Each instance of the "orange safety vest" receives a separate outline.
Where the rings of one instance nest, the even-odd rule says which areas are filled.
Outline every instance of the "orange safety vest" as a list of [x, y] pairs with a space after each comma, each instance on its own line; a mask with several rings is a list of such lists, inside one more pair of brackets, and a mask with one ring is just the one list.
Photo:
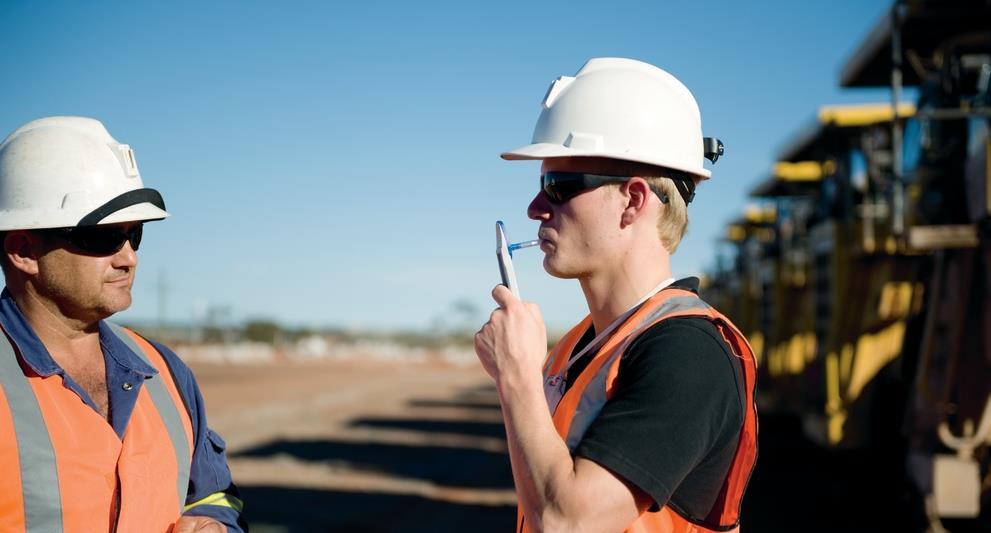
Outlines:
[[[701, 317], [709, 319], [721, 333], [734, 354], [741, 359], [746, 393], [745, 414], [735, 455], [715, 503], [707, 516], [696, 524], [666, 505], [657, 512], [644, 512], [624, 530], [633, 533], [701, 533], [711, 531], [738, 531], [741, 501], [756, 460], [757, 444], [757, 424], [754, 390], [756, 378], [756, 359], [746, 339], [729, 320], [690, 291], [668, 287], [651, 297], [606, 340], [586, 367], [564, 395], [552, 415], [556, 430], [573, 453], [587, 430], [605, 404], [614, 394], [621, 358], [631, 343], [649, 328], [664, 320], [677, 317]], [[563, 372], [576, 345], [591, 325], [591, 318], [587, 317], [567, 333], [551, 350], [544, 368], [545, 378]], [[530, 530], [519, 506], [516, 531], [523, 533]]]
[[191, 420], [163, 357], [151, 344], [133, 332], [110, 323], [111, 329], [128, 347], [159, 371], [144, 381], [122, 441], [107, 421], [65, 386], [59, 374], [41, 378], [21, 363], [10, 337], [0, 339], [0, 511], [0, 531], [85, 533], [114, 531], [129, 532], [168, 532], [181, 514], [187, 493], [193, 441]]

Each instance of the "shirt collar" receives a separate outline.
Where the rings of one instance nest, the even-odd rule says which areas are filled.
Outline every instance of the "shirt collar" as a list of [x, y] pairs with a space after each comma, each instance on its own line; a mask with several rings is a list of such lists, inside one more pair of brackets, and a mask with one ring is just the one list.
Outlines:
[[[64, 371], [52, 357], [22, 313], [8, 290], [5, 287], [0, 295], [0, 324], [15, 344], [22, 359], [36, 374], [45, 377], [55, 374], [64, 375]], [[147, 363], [123, 343], [110, 329], [106, 322], [101, 320], [98, 325], [100, 342], [105, 357], [109, 356], [121, 366], [147, 378], [157, 373], [157, 370]]]
[[700, 280], [696, 277], [687, 277], [678, 280], [671, 284], [668, 288], [673, 288], [691, 291], [696, 294], [699, 294]]

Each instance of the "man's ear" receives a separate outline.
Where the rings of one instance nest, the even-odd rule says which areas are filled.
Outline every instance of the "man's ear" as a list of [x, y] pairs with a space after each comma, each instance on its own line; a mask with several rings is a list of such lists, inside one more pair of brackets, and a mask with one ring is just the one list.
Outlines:
[[627, 200], [627, 204], [622, 215], [622, 225], [626, 226], [635, 222], [638, 218], [644, 214], [652, 193], [649, 185], [644, 178], [637, 177], [634, 177], [622, 184], [621, 189], [624, 195]]
[[3, 246], [6, 258], [12, 268], [29, 275], [37, 275], [39, 271], [38, 262], [42, 249], [39, 236], [25, 231], [9, 231], [4, 235]]

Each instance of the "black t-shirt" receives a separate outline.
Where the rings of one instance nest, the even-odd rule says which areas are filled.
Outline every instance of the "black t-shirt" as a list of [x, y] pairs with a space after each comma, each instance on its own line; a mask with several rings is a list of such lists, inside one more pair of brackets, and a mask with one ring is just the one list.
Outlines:
[[[744, 417], [745, 394], [741, 362], [733, 354], [720, 333], [707, 318], [680, 317], [665, 320], [648, 329], [633, 342], [621, 358], [615, 393], [605, 404], [577, 447], [575, 454], [593, 461], [636, 486], [655, 501], [652, 511], [668, 505], [690, 520], [701, 521], [707, 516], [717, 497], [735, 453]], [[570, 386], [592, 358], [590, 351], [569, 369], [567, 382]], [[676, 281], [672, 287], [698, 292], [698, 282], [695, 277]], [[577, 353], [595, 337], [590, 327], [572, 353]]]

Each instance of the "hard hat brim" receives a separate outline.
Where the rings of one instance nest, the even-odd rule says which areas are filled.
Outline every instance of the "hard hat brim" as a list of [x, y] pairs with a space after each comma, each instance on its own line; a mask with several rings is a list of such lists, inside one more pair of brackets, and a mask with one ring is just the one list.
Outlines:
[[152, 221], [166, 219], [170, 214], [162, 209], [149, 203], [143, 203], [124, 208], [109, 215], [98, 223], [99, 225], [138, 221]]
[[561, 157], [594, 157], [607, 158], [634, 162], [669, 168], [695, 175], [704, 180], [711, 178], [711, 171], [703, 168], [687, 168], [682, 165], [650, 157], [641, 157], [635, 154], [585, 150], [572, 148], [558, 144], [548, 143], [536, 143], [527, 145], [502, 153], [501, 158], [505, 160], [540, 160]]
[[142, 188], [126, 191], [118, 195], [81, 218], [77, 224], [79, 226], [84, 226], [143, 220], [158, 220], [168, 216], [163, 198], [157, 190], [150, 188]]
[[[57, 209], [44, 212], [36, 210], [27, 210], [0, 212], [0, 231], [29, 230], [78, 226], [78, 216], [70, 213], [61, 213]], [[100, 225], [139, 221], [150, 221], [161, 220], [170, 216], [168, 212], [150, 203], [136, 203], [136, 204], [122, 208], [108, 215], [92, 225]]]

